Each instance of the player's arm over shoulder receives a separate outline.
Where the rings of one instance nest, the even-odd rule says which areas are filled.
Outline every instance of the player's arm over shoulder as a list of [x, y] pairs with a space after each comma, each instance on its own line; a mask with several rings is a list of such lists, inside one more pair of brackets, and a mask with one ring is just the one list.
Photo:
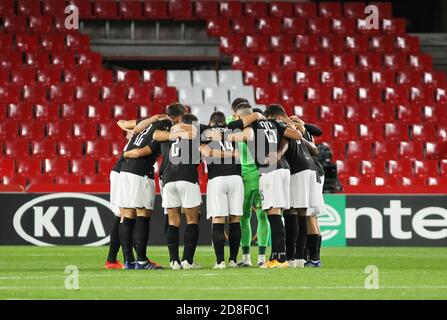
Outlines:
[[119, 120], [117, 123], [118, 126], [124, 131], [129, 132], [133, 132], [135, 127], [137, 126], [137, 124], [138, 120]]
[[292, 128], [288, 126], [285, 126], [281, 125], [276, 121], [272, 121], [275, 125], [277, 129], [281, 136], [294, 140], [299, 140], [302, 138], [302, 134], [300, 130], [296, 128]]
[[152, 154], [152, 150], [150, 146], [148, 145], [141, 148], [132, 149], [132, 150], [124, 152], [123, 156], [126, 158], [139, 158], [151, 155]]
[[138, 134], [139, 133], [146, 129], [149, 126], [154, 123], [166, 120], [170, 121], [170, 117], [165, 114], [158, 114], [148, 118], [142, 120], [138, 123], [136, 125], [134, 129], [134, 132]]
[[231, 151], [224, 151], [219, 149], [213, 148], [212, 148], [207, 144], [202, 144], [199, 149], [200, 149], [201, 154], [205, 157], [222, 158], [238, 158], [239, 154], [237, 150]]
[[231, 142], [235, 142], [252, 141], [254, 138], [254, 131], [251, 127], [247, 127], [242, 130], [243, 131], [238, 130], [237, 132], [231, 133], [227, 135], [227, 140]]

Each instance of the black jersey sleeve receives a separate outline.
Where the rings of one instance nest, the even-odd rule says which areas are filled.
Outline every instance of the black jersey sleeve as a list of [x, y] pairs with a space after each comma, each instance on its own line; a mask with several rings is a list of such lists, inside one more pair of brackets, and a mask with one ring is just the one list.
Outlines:
[[231, 130], [238, 130], [236, 129], [243, 130], [244, 128], [244, 124], [242, 119], [238, 119], [240, 120], [236, 120], [231, 122], [226, 126]]
[[274, 125], [276, 128], [278, 132], [280, 140], [284, 136], [286, 129], [287, 128], [285, 124], [279, 123], [279, 122], [275, 120], [271, 120], [271, 121]]
[[323, 132], [321, 128], [313, 124], [305, 124], [305, 129], [313, 136], [319, 136], [323, 135]]
[[154, 131], [157, 130], [168, 131], [173, 125], [171, 121], [169, 120], [160, 120], [162, 121], [158, 121], [153, 124], [154, 130]]

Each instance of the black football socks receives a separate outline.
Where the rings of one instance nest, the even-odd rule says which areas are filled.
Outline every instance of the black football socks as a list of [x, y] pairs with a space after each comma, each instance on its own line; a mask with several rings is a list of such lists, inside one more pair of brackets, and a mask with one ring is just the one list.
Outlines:
[[134, 262], [135, 260], [134, 254], [133, 251], [133, 234], [136, 220], [134, 219], [127, 218], [125, 217], [119, 227], [119, 234], [125, 262]]
[[320, 235], [316, 234], [311, 234], [307, 235], [307, 244], [309, 252], [309, 259], [313, 261], [318, 261], [320, 260], [319, 253], [319, 249]]
[[307, 216], [298, 216], [298, 235], [297, 239], [295, 255], [295, 259], [305, 259], [305, 254], [307, 235], [307, 223], [308, 221]]
[[172, 262], [176, 261], [176, 262], [180, 263], [179, 252], [179, 230], [178, 226], [168, 225], [166, 233], [167, 243], [170, 257], [170, 261]]
[[116, 262], [117, 258], [117, 255], [120, 248], [120, 247], [119, 227], [121, 218], [120, 217], [116, 217], [114, 222], [113, 223], [110, 234], [110, 239], [108, 256], [107, 261], [112, 262]]
[[241, 239], [241, 229], [240, 222], [236, 222], [234, 223], [230, 223], [229, 226], [229, 238], [230, 256], [229, 261], [232, 261], [237, 262], [237, 258], [239, 250]]
[[281, 215], [268, 215], [268, 219], [270, 224], [271, 229], [272, 243], [272, 252], [276, 253], [278, 261], [282, 263], [286, 261], [285, 246], [285, 231], [284, 226], [281, 219]]
[[295, 258], [295, 252], [298, 233], [298, 216], [295, 214], [288, 214], [284, 215], [285, 222], [286, 242], [286, 257], [287, 261], [294, 260]]
[[134, 240], [135, 250], [137, 254], [137, 262], [147, 262], [147, 244], [149, 235], [150, 219], [151, 218], [147, 217], [137, 216], [135, 220]]
[[183, 257], [182, 261], [186, 260], [189, 264], [193, 263], [194, 256], [198, 240], [199, 234], [198, 224], [187, 224], [185, 228], [184, 241], [184, 248]]
[[224, 259], [225, 237], [224, 230], [224, 224], [220, 223], [214, 223], [212, 229], [212, 237], [213, 245], [216, 257], [216, 261], [219, 265]]

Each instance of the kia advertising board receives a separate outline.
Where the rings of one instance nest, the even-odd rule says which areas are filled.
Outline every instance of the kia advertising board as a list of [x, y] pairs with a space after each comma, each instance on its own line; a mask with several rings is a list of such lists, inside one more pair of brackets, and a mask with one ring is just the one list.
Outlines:
[[[327, 207], [319, 219], [324, 246], [447, 246], [447, 196], [431, 195], [336, 195], [324, 195]], [[115, 216], [108, 202], [109, 194], [60, 193], [44, 194], [22, 193], [1, 193], [0, 197], [1, 201], [0, 245], [21, 245], [30, 244], [42, 246], [55, 245], [85, 245], [96, 246], [108, 243], [110, 229]], [[161, 209], [161, 199], [157, 195], [151, 222], [151, 229], [149, 243], [153, 245], [165, 245], [165, 217]], [[200, 233], [199, 245], [211, 245], [211, 226], [202, 213], [199, 226]], [[256, 230], [256, 219], [253, 219], [253, 230]], [[205, 213], [205, 203], [202, 203], [202, 212]], [[183, 228], [179, 238], [183, 239]]]

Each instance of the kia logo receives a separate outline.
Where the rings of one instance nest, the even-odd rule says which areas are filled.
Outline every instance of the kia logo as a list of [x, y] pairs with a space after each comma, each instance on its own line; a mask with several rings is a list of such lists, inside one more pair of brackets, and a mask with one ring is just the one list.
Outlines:
[[99, 197], [87, 194], [73, 193], [58, 193], [38, 197], [22, 205], [16, 212], [13, 219], [13, 226], [18, 235], [26, 241], [35, 245], [42, 246], [51, 246], [56, 244], [51, 243], [53, 239], [57, 239], [57, 244], [73, 244], [91, 246], [100, 246], [109, 243], [109, 235], [106, 234], [104, 223], [114, 215], [108, 201]]

